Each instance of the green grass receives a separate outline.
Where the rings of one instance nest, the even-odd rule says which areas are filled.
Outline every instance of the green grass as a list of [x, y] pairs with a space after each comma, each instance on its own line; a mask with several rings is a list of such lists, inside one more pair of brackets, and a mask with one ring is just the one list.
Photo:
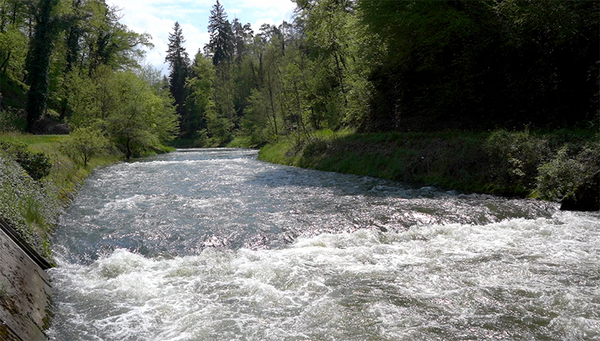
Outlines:
[[[49, 175], [41, 180], [39, 186], [40, 190], [38, 194], [30, 193], [26, 195], [15, 196], [6, 191], [0, 195], [10, 198], [15, 197], [17, 201], [12, 206], [20, 208], [12, 212], [0, 212], [4, 215], [11, 214], [16, 216], [6, 218], [14, 223], [23, 222], [23, 226], [17, 227], [25, 230], [25, 235], [30, 234], [35, 235], [39, 238], [27, 238], [40, 253], [50, 257], [49, 245], [53, 230], [56, 226], [60, 208], [69, 204], [79, 187], [95, 168], [107, 165], [120, 160], [121, 156], [117, 155], [103, 155], [92, 158], [86, 167], [79, 165], [68, 157], [62, 150], [61, 144], [69, 138], [65, 135], [31, 135], [11, 132], [0, 134], [0, 142], [9, 142], [25, 144], [30, 152], [43, 153], [49, 158], [52, 165]], [[25, 183], [33, 180], [22, 179]]]
[[53, 151], [57, 146], [59, 144], [67, 139], [68, 139], [68, 135], [37, 135], [25, 134], [14, 132], [0, 134], [0, 142], [21, 142], [27, 144], [31, 151], [38, 152], [46, 152]]
[[265, 143], [258, 143], [254, 142], [251, 136], [235, 136], [234, 139], [227, 144], [227, 147], [232, 148], [257, 148], [261, 147], [265, 145]]

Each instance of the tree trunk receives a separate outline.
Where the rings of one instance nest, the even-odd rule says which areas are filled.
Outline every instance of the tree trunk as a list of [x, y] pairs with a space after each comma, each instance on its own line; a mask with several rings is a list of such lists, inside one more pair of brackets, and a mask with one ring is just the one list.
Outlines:
[[130, 145], [131, 140], [128, 136], [126, 139], [126, 159], [129, 160], [131, 158], [132, 154], [131, 148]]

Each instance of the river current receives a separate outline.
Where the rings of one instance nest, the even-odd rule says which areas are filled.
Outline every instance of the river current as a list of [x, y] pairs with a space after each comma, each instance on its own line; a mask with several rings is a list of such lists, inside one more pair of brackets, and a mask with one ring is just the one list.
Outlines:
[[451, 192], [366, 177], [315, 171], [265, 163], [256, 159], [257, 151], [238, 149], [199, 149], [182, 151], [99, 169], [89, 178], [62, 219], [52, 247], [58, 266], [50, 271], [55, 303], [53, 324], [48, 333], [51, 340], [430, 340], [600, 340], [600, 214], [560, 212], [554, 203]]

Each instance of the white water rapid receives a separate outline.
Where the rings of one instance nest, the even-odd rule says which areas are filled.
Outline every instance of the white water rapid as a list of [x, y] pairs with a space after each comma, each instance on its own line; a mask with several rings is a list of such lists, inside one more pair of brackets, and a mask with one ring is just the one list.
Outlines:
[[122, 163], [99, 170], [86, 183], [74, 203], [63, 217], [53, 248], [59, 266], [50, 271], [55, 292], [55, 318], [49, 335], [52, 340], [191, 340], [600, 340], [600, 214], [558, 212], [555, 204], [446, 192], [431, 187], [421, 188], [384, 180], [291, 168], [256, 161], [256, 151], [219, 149], [183, 151], [132, 163]]

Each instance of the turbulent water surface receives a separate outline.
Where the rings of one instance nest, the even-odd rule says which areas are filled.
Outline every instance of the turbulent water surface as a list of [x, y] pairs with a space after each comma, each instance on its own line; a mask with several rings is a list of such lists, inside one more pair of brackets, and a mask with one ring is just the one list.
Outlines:
[[305, 170], [259, 162], [253, 150], [207, 149], [182, 151], [136, 162], [118, 164], [99, 170], [88, 180], [62, 219], [53, 248], [59, 266], [51, 271], [55, 295], [55, 319], [49, 333], [51, 340], [362, 340], [545, 339], [600, 340], [600, 215], [558, 212], [555, 204], [447, 192], [429, 187], [422, 188], [373, 178]]

